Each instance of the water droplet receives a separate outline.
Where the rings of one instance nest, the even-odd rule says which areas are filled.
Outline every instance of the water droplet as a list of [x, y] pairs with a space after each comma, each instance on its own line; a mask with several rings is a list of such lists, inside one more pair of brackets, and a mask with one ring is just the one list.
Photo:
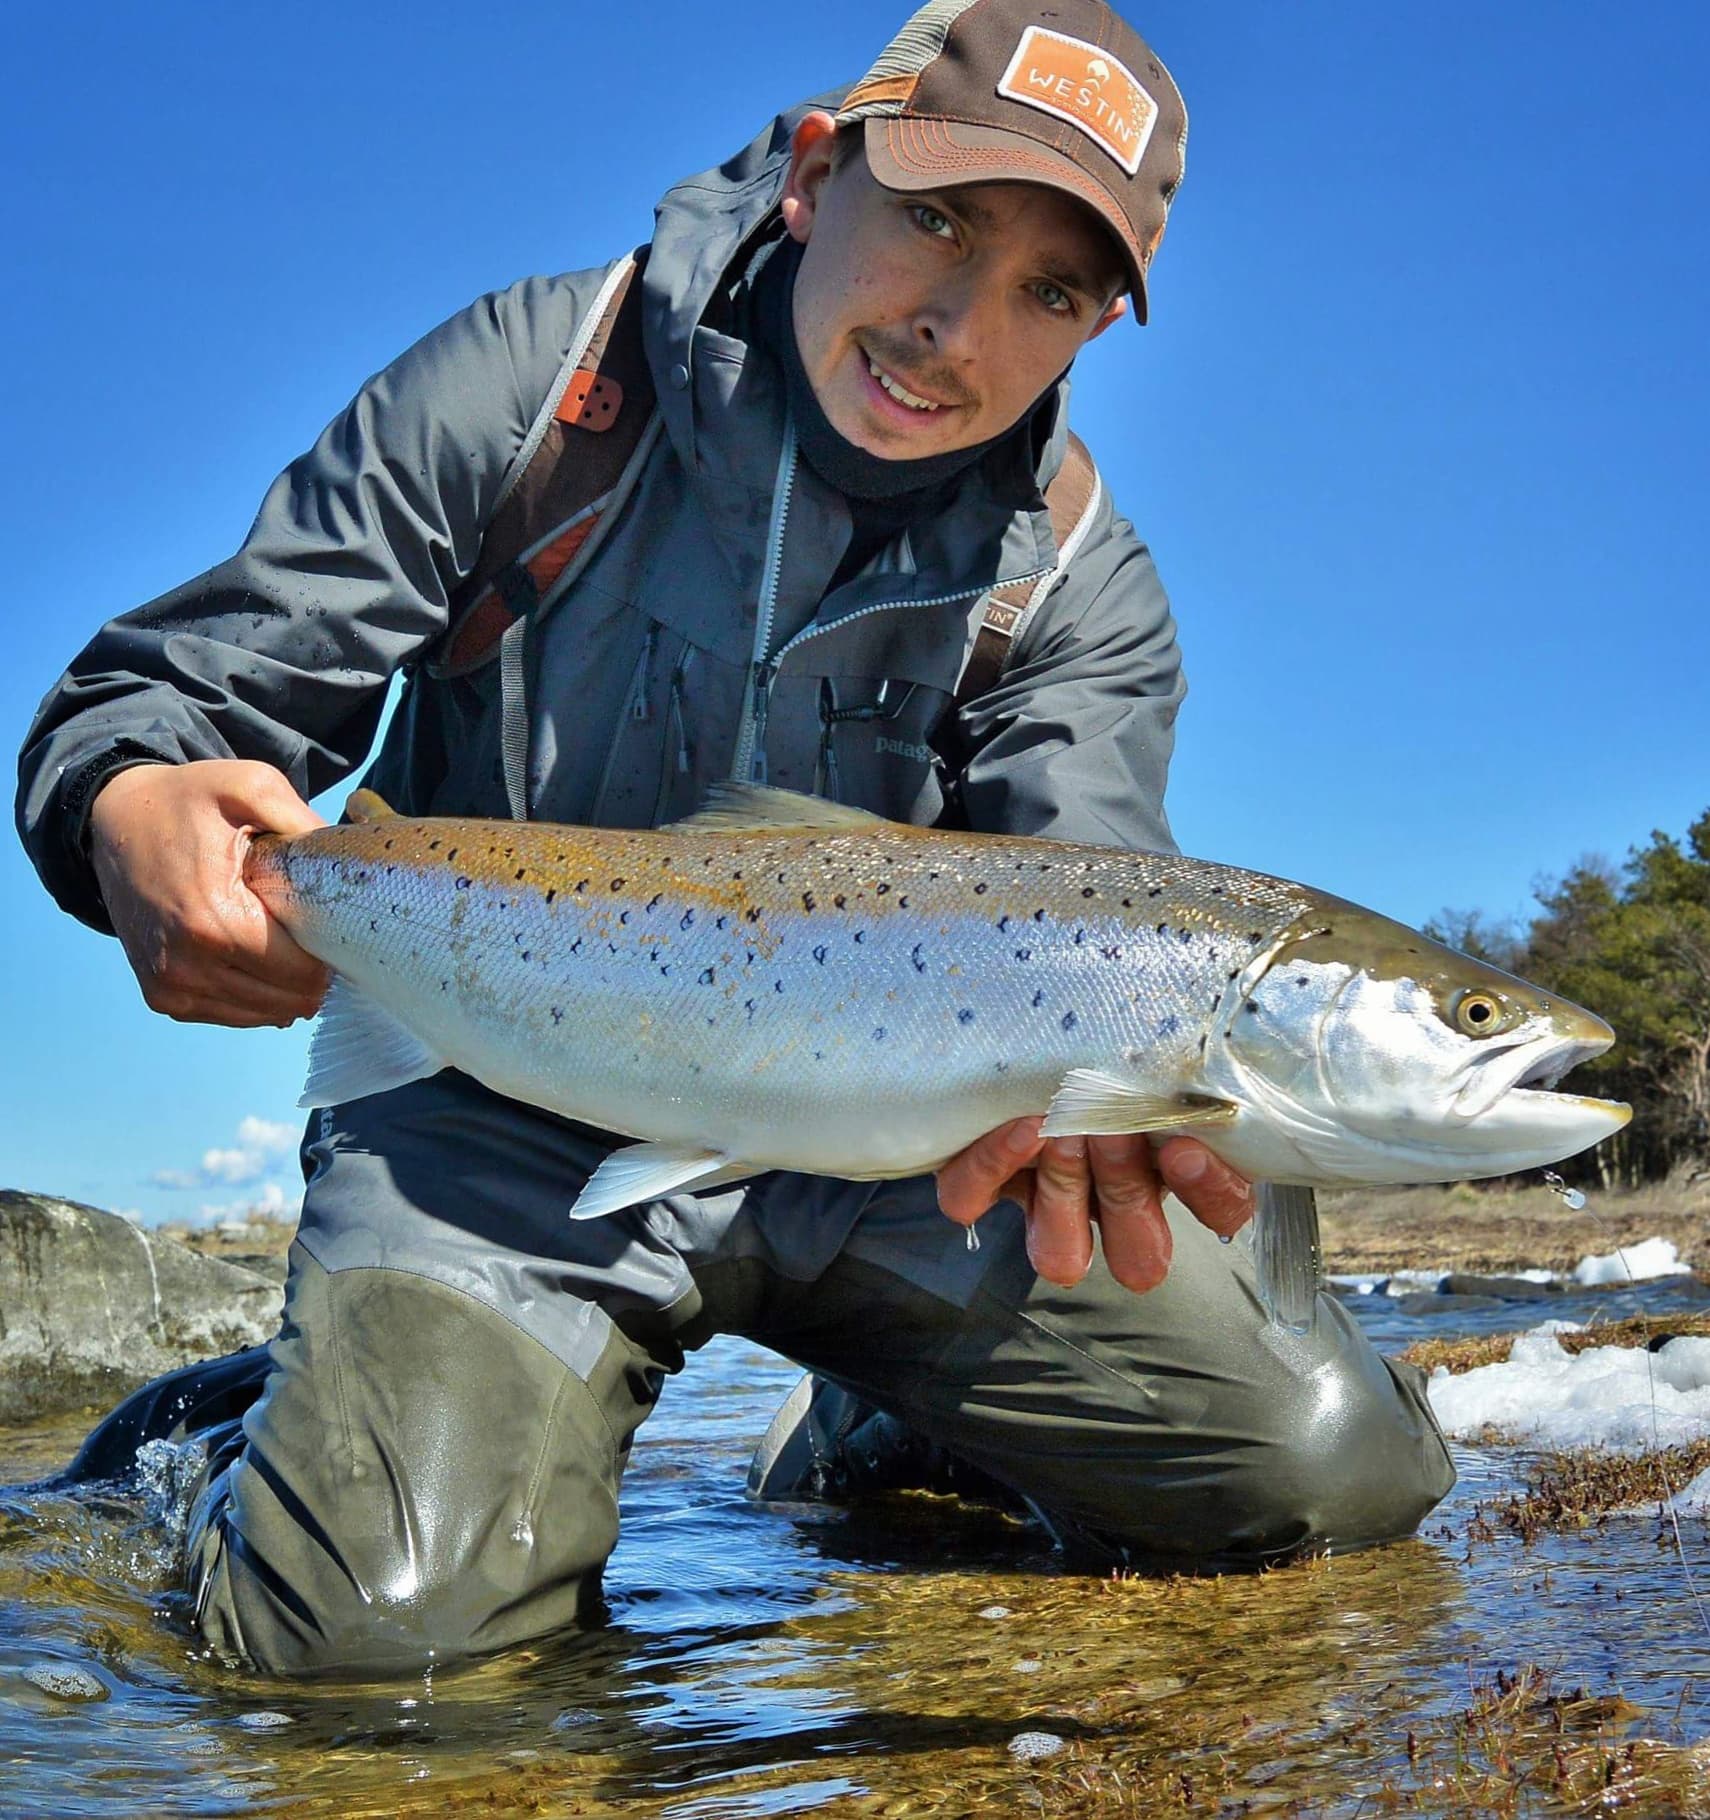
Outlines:
[[1218, 1237], [1220, 1245], [1229, 1246], [1233, 1241], [1233, 1234], [1219, 1234]]
[[979, 1252], [981, 1244], [976, 1225], [970, 1224], [966, 1229], [966, 1248], [971, 1253]]

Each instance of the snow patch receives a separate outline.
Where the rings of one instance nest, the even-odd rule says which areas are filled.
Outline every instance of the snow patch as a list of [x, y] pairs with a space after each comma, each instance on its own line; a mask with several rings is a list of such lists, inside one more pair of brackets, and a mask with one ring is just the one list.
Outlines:
[[1690, 1266], [1680, 1261], [1675, 1243], [1660, 1237], [1654, 1237], [1605, 1255], [1590, 1255], [1582, 1259], [1573, 1272], [1573, 1280], [1584, 1287], [1691, 1274]]

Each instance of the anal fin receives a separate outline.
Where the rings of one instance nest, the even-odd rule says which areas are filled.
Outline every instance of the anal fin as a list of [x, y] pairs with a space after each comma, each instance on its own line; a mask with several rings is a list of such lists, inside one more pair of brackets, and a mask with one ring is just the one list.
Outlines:
[[570, 1211], [570, 1218], [579, 1220], [592, 1218], [681, 1190], [722, 1186], [757, 1172], [753, 1166], [735, 1162], [723, 1153], [701, 1147], [647, 1142], [616, 1150], [594, 1171]]
[[1310, 1187], [1264, 1183], [1257, 1184], [1252, 1240], [1259, 1294], [1273, 1323], [1303, 1336], [1314, 1330], [1321, 1277], [1321, 1249], [1315, 1193]]
[[323, 1003], [311, 1037], [307, 1079], [298, 1103], [303, 1109], [330, 1106], [382, 1092], [434, 1074], [449, 1065], [400, 1021], [341, 976], [335, 975]]
[[1074, 1069], [1064, 1077], [1049, 1109], [1042, 1133], [1049, 1137], [1088, 1134], [1122, 1134], [1167, 1130], [1185, 1130], [1226, 1125], [1236, 1114], [1236, 1107], [1224, 1101], [1162, 1096], [1120, 1076], [1092, 1069]]

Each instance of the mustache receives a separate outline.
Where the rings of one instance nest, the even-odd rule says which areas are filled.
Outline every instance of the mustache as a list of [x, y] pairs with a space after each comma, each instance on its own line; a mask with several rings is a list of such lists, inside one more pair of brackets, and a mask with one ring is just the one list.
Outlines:
[[888, 346], [884, 337], [870, 332], [862, 345], [865, 352], [893, 378], [910, 391], [946, 405], [971, 406], [979, 402], [960, 377], [943, 365], [922, 366], [917, 364], [913, 352], [909, 348], [894, 349]]

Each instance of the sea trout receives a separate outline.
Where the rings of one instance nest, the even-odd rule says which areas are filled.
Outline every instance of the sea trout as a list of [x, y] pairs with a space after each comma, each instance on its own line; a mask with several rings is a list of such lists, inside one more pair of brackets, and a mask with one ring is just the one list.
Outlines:
[[456, 1066], [505, 1095], [634, 1139], [594, 1173], [572, 1211], [584, 1217], [777, 1168], [861, 1180], [926, 1173], [1005, 1120], [1044, 1113], [1047, 1133], [1191, 1134], [1248, 1177], [1283, 1186], [1260, 1255], [1274, 1310], [1295, 1325], [1310, 1315], [1316, 1229], [1307, 1188], [1326, 1185], [1434, 1182], [1491, 1176], [1558, 1161], [1624, 1126], [1629, 1107], [1553, 1091], [1565, 1071], [1611, 1045], [1611, 1029], [1591, 1013], [1359, 906], [1284, 879], [1173, 855], [917, 828], [781, 790], [727, 785], [701, 815], [651, 831], [395, 816], [366, 791], [351, 798], [352, 822], [292, 839], [257, 837], [246, 862], [247, 882], [291, 936], [337, 974], [313, 1037], [304, 1106], [335, 1104]]

